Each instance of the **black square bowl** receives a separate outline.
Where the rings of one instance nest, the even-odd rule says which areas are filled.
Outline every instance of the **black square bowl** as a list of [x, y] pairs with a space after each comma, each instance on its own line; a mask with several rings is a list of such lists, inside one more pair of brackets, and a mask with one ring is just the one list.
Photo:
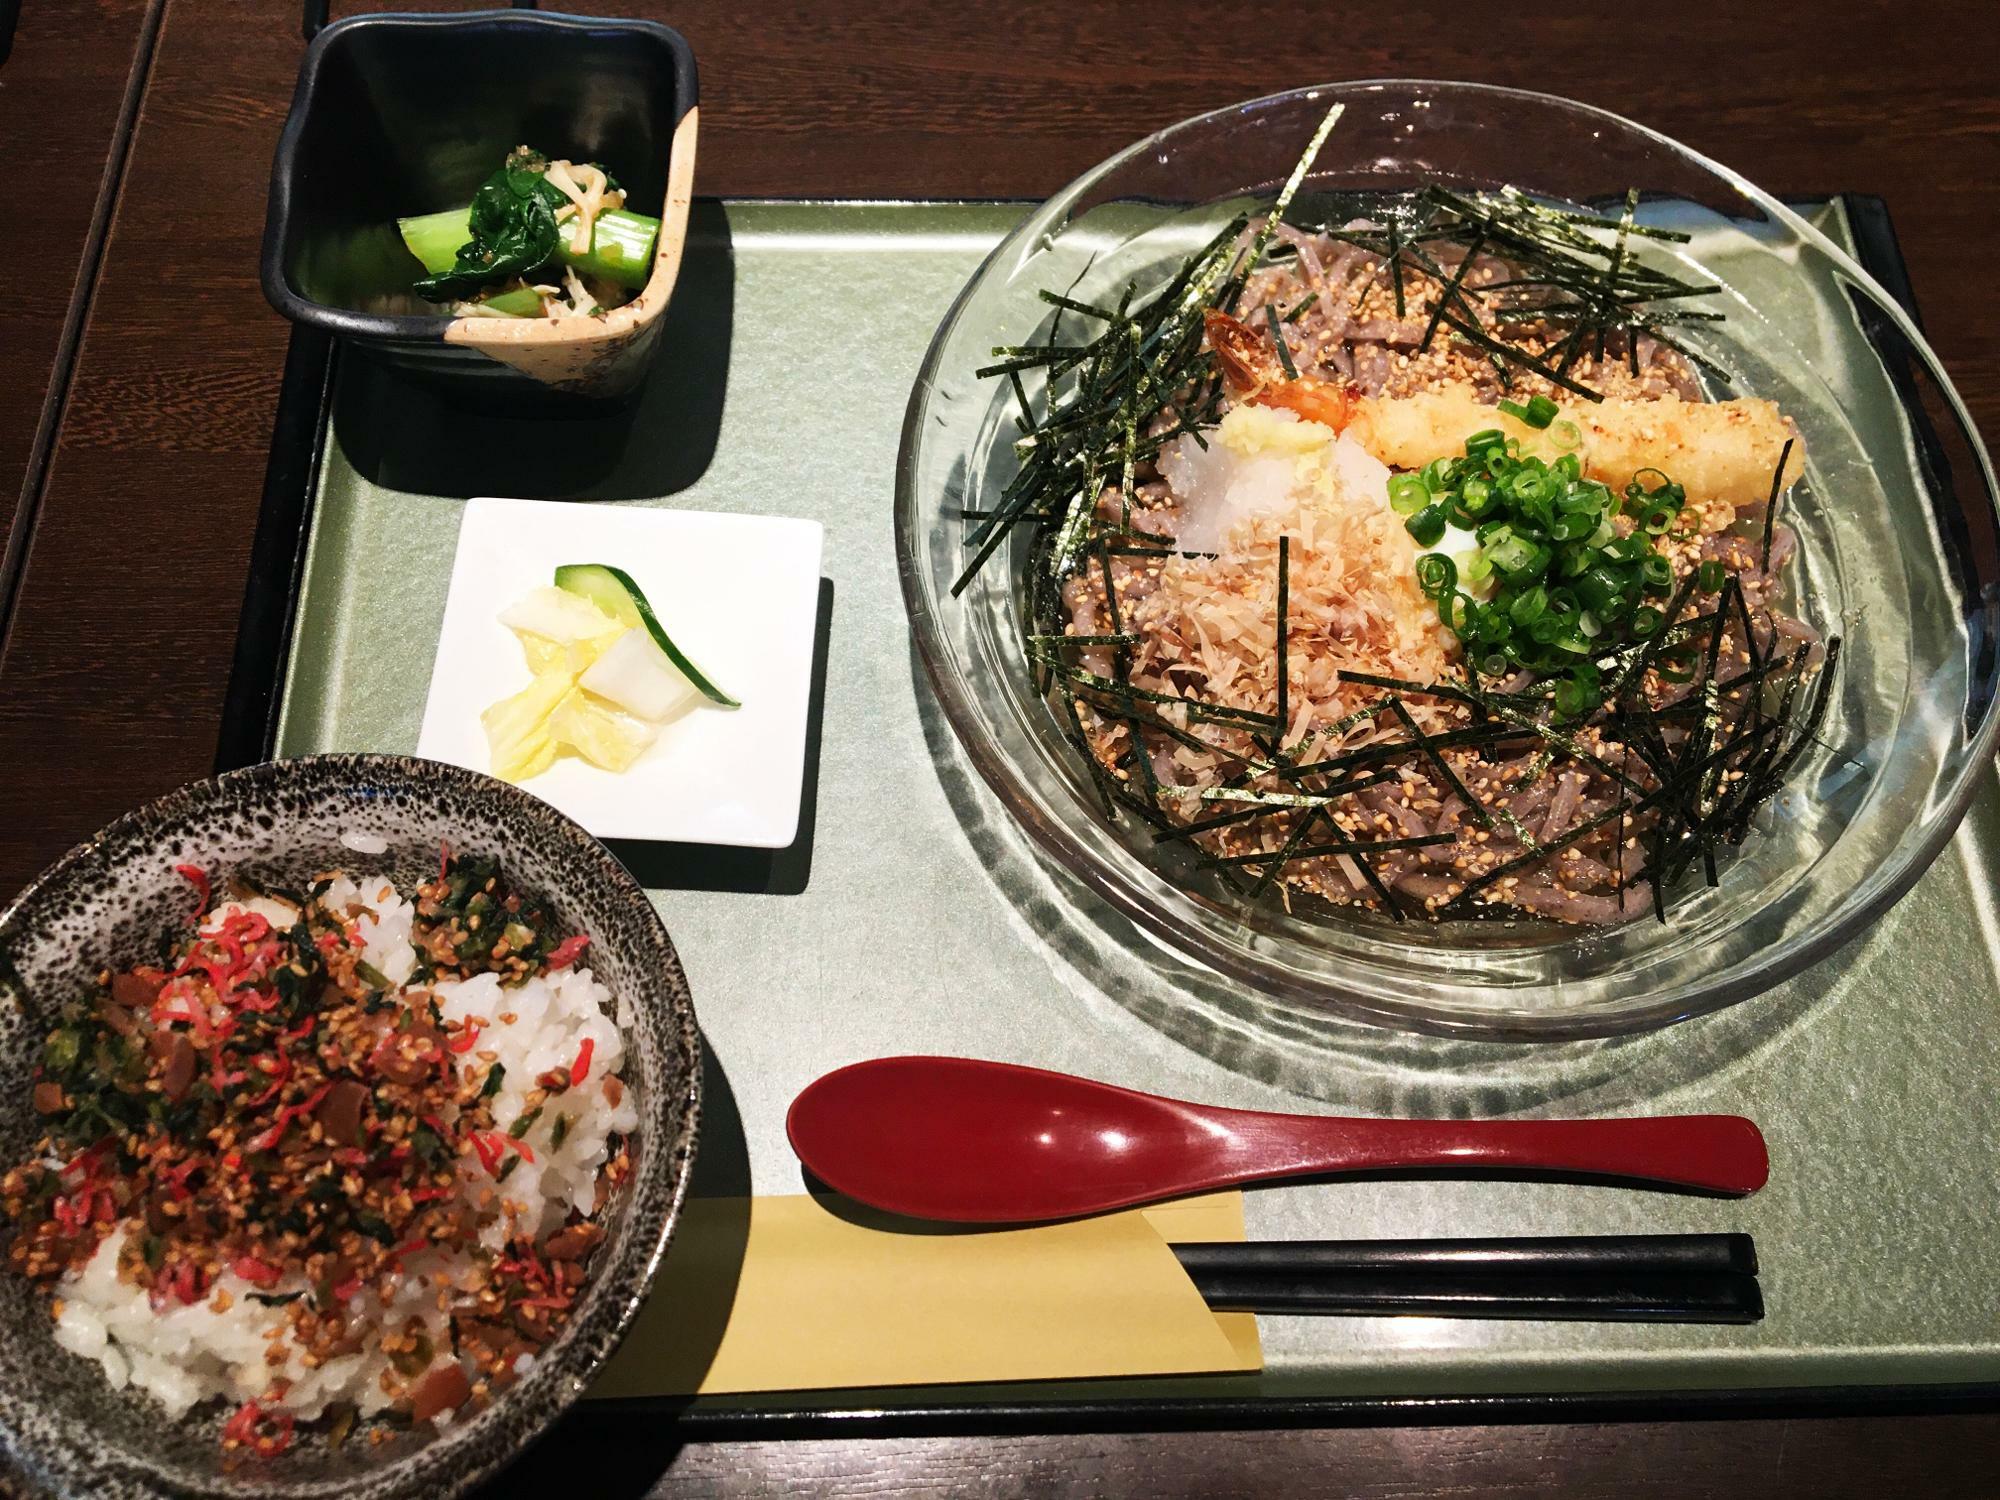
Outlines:
[[[307, 49], [274, 164], [260, 270], [267, 299], [285, 316], [371, 348], [393, 361], [478, 391], [611, 397], [629, 390], [645, 372], [678, 271], [693, 183], [698, 82], [693, 54], [679, 33], [656, 23], [494, 10], [458, 15], [379, 15], [348, 18], [322, 30]], [[662, 219], [650, 279], [634, 299], [603, 316], [559, 321], [466, 317], [422, 311], [409, 289], [422, 270], [400, 241], [396, 218], [463, 205], [512, 148], [525, 142], [556, 157], [605, 162], [625, 186], [632, 209]]]

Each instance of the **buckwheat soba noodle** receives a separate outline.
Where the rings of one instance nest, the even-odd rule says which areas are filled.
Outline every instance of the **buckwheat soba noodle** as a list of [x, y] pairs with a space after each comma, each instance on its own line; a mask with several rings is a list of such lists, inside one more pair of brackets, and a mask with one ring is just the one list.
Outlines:
[[1472, 196], [1433, 186], [1335, 222], [1292, 222], [1288, 206], [1325, 129], [1272, 210], [1234, 221], [1155, 293], [1092, 305], [1055, 291], [1045, 339], [999, 350], [984, 375], [1011, 382], [1022, 466], [995, 510], [972, 518], [970, 579], [1022, 527], [1026, 665], [1090, 769], [1107, 816], [1137, 818], [1252, 894], [1435, 918], [1517, 915], [1599, 925], [1658, 911], [1692, 871], [1714, 883], [1719, 852], [1753, 834], [1752, 816], [1781, 789], [1823, 714], [1839, 650], [1787, 610], [1794, 535], [1775, 515], [1805, 458], [1786, 415], [1759, 398], [1708, 400], [1683, 336], [1711, 292], [1643, 251], [1686, 238], [1636, 221], [1637, 193], [1615, 214], [1576, 214], [1510, 191]]

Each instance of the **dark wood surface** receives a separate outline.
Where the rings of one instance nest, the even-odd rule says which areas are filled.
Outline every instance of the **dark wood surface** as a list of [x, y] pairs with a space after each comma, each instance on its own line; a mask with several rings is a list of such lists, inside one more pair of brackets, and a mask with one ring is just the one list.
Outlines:
[[[1040, 1500], [1061, 1497], [1133, 1497], [1137, 1500], [1274, 1500], [1289, 1495], [1324, 1500], [1789, 1500], [1881, 1500], [1885, 1479], [1907, 1478], [1912, 1500], [1993, 1500], [1993, 1418], [1939, 1416], [1643, 1425], [1639, 1424], [1009, 1437], [982, 1439], [831, 1439], [693, 1446], [680, 1451], [616, 1448], [592, 1459], [590, 1495], [604, 1498], [650, 1495], [662, 1500], [740, 1500], [751, 1496], [794, 1495], [850, 1500], [958, 1494]], [[543, 1494], [575, 1474], [576, 1449], [562, 1450], [560, 1432], [523, 1462], [506, 1494]]]
[[16, 200], [32, 243], [32, 262], [18, 261], [12, 294], [0, 300], [0, 558], [9, 556], [8, 542], [24, 493], [31, 503], [38, 488], [37, 459], [49, 450], [59, 415], [60, 373], [82, 321], [115, 173], [114, 149], [129, 135], [128, 109], [136, 104], [145, 45], [166, 0], [100, 0], [97, 4], [28, 5], [17, 27], [10, 56], [0, 67], [0, 141], [8, 145], [12, 180], [37, 185], [31, 199]]
[[[585, 1], [576, 8], [661, 16], [691, 38], [703, 71], [702, 193], [858, 196], [1042, 195], [1134, 137], [1192, 112], [1293, 84], [1347, 76], [1458, 77], [1549, 89], [1631, 113], [1782, 193], [1868, 191], [1889, 201], [1932, 338], [1986, 432], [2000, 432], [2000, 322], [1991, 315], [1983, 248], [2000, 224], [2000, 8], [1990, 4], [1679, 7], [1325, 6], [1247, 12], [1174, 0], [850, 7], [827, 0]], [[35, 520], [0, 663], [0, 888], [12, 890], [63, 849], [134, 803], [207, 771], [214, 749], [287, 332], [263, 302], [255, 276], [268, 164], [298, 61], [297, 10], [266, 0], [168, 0], [152, 47], [147, 0], [29, 0], [16, 55], [0, 72], [0, 140], [61, 188], [43, 268], [0, 311], [0, 526], [12, 512], [62, 340], [57, 302], [86, 263], [91, 213], [129, 79], [144, 91], [46, 479], [23, 512]], [[611, 1494], [741, 1495], [793, 1489], [827, 1494], [1322, 1495], [1867, 1496], [1899, 1478], [1926, 1498], [2000, 1494], [2000, 1415], [1915, 1418], [735, 1444], [688, 1449], [610, 1444], [567, 1426], [529, 1460], [521, 1484], [602, 1474]]]
[[[1043, 195], [1132, 138], [1189, 113], [1274, 88], [1323, 78], [1415, 74], [1547, 87], [1627, 110], [1781, 192], [1862, 191], [1888, 198], [1936, 344], [1987, 431], [2000, 430], [2000, 337], [1977, 251], [2000, 223], [2000, 97], [1991, 83], [2000, 9], [1982, 1], [1901, 9], [1892, 28], [1871, 3], [1819, 6], [1809, 27], [1786, 6], [1736, 6], [1667, 26], [1630, 24], [1622, 8], [1505, 10], [1465, 25], [1452, 5], [1351, 6], [1289, 13], [1277, 36], [1181, 0], [1091, 5], [1062, 0], [995, 6], [850, 7], [831, 0], [576, 1], [583, 8], [662, 15], [691, 38], [704, 74], [699, 189], [705, 193], [855, 196]], [[10, 888], [131, 803], [209, 769], [287, 334], [256, 286], [269, 156], [288, 101], [300, 48], [294, 10], [270, 0], [169, 0], [0, 674], [0, 887]]]

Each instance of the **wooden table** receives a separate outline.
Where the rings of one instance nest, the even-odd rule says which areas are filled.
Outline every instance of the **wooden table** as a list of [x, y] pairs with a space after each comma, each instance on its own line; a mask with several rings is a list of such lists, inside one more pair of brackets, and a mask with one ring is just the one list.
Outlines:
[[[8, 890], [122, 810], [210, 768], [288, 330], [262, 301], [255, 277], [268, 165], [300, 52], [296, 10], [260, 0], [30, 0], [12, 58], [0, 70], [0, 135], [14, 152], [14, 180], [39, 183], [35, 255], [0, 314], [0, 518], [11, 538], [0, 588], [0, 887]], [[2000, 11], [1991, 4], [1755, 6], [1639, 12], [1628, 6], [1482, 9], [1427, 3], [1250, 11], [1173, 0], [1017, 0], [1009, 6], [846, 6], [827, 0], [582, 0], [579, 9], [659, 15], [690, 37], [704, 74], [700, 191], [725, 195], [1041, 196], [1139, 134], [1201, 109], [1312, 80], [1377, 76], [1453, 77], [1548, 89], [1630, 113], [1781, 192], [1869, 191], [1889, 200], [1932, 338], [1984, 430], [2000, 434], [2000, 333], [1980, 266], [2000, 216]], [[512, 1478], [562, 1484], [588, 1471], [593, 1494], [740, 1495], [798, 1486], [821, 1493], [1526, 1495], [1555, 1487], [1586, 1496], [1872, 1495], [1894, 1477], [1930, 1500], [1995, 1493], [2000, 1415], [1972, 1414], [1597, 1425], [730, 1443], [675, 1451], [662, 1442], [607, 1445], [588, 1417], [574, 1418]]]

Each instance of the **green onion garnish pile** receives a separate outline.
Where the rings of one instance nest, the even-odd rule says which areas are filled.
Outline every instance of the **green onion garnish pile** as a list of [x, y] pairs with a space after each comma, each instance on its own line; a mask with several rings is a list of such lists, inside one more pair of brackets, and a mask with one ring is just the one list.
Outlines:
[[[1684, 489], [1654, 469], [1658, 484], [1646, 485], [1643, 473], [1626, 486], [1622, 503], [1604, 483], [1582, 477], [1578, 458], [1566, 453], [1551, 463], [1518, 453], [1518, 442], [1491, 428], [1467, 438], [1464, 457], [1436, 460], [1419, 473], [1390, 480], [1390, 503], [1420, 546], [1434, 546], [1450, 524], [1475, 532], [1480, 545], [1467, 564], [1464, 583], [1492, 586], [1485, 600], [1462, 587], [1458, 566], [1450, 556], [1427, 552], [1416, 561], [1417, 583], [1457, 638], [1475, 672], [1498, 678], [1522, 669], [1553, 677], [1553, 705], [1562, 720], [1582, 718], [1600, 705], [1598, 655], [1658, 633], [1665, 617], [1655, 603], [1672, 592], [1675, 570], [1653, 541], [1671, 528], [1685, 501]], [[1635, 521], [1630, 533], [1620, 537], [1613, 520], [1621, 511]]]

